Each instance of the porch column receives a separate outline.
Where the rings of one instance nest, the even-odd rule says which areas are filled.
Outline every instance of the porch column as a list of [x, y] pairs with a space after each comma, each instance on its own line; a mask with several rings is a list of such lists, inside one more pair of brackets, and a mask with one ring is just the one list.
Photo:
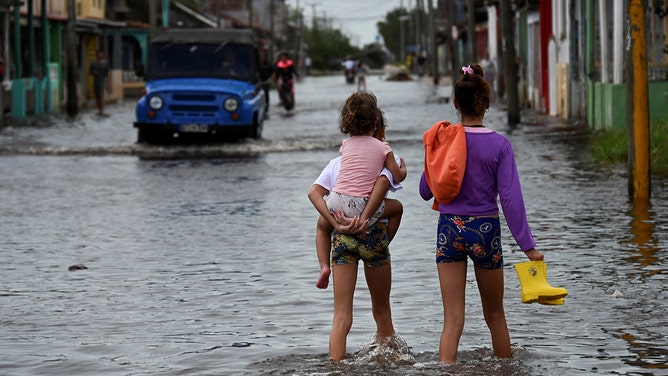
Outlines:
[[626, 54], [624, 50], [624, 30], [625, 26], [624, 17], [625, 10], [624, 9], [624, 0], [614, 0], [613, 9], [613, 19], [614, 17], [613, 26], [613, 83], [618, 84], [623, 82], [623, 65], [624, 57]]
[[601, 63], [601, 77], [600, 79], [601, 83], [607, 83], [609, 80], [609, 53], [608, 51], [609, 47], [608, 34], [607, 11], [606, 0], [598, 0], [599, 10], [599, 21], [600, 33], [601, 37], [600, 39], [601, 57], [600, 55]]

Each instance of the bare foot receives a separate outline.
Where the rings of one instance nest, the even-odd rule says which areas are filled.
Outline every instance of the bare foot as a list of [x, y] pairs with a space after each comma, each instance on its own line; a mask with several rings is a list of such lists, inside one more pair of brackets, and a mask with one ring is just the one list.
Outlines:
[[329, 282], [329, 278], [331, 271], [329, 266], [323, 266], [325, 267], [321, 267], [321, 270], [320, 275], [316, 283], [316, 287], [320, 289], [326, 289], [328, 286]]

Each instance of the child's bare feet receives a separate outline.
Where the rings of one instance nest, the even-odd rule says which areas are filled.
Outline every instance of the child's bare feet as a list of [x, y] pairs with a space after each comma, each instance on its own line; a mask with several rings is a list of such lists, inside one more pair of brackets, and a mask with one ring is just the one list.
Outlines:
[[325, 289], [328, 287], [331, 270], [329, 266], [322, 266], [321, 269], [320, 275], [316, 283], [316, 287], [320, 289]]

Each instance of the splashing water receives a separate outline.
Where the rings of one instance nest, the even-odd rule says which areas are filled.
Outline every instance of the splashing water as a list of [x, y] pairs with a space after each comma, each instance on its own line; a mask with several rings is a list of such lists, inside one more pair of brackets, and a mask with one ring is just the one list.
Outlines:
[[361, 350], [354, 354], [353, 358], [346, 361], [356, 365], [365, 364], [376, 364], [382, 366], [392, 366], [411, 365], [416, 362], [415, 358], [405, 340], [396, 334], [381, 341], [377, 338], [373, 337], [370, 342], [363, 346]]

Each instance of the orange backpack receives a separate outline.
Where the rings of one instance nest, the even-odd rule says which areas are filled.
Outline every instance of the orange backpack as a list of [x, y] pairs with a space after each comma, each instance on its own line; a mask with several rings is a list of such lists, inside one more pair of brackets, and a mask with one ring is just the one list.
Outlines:
[[456, 197], [460, 190], [465, 172], [467, 155], [466, 148], [466, 137], [464, 127], [460, 124], [453, 125], [445, 120], [434, 123], [431, 128], [424, 133], [423, 138], [425, 153], [425, 176], [429, 187], [434, 196], [434, 202], [431, 209], [438, 210], [438, 203], [446, 204]]

